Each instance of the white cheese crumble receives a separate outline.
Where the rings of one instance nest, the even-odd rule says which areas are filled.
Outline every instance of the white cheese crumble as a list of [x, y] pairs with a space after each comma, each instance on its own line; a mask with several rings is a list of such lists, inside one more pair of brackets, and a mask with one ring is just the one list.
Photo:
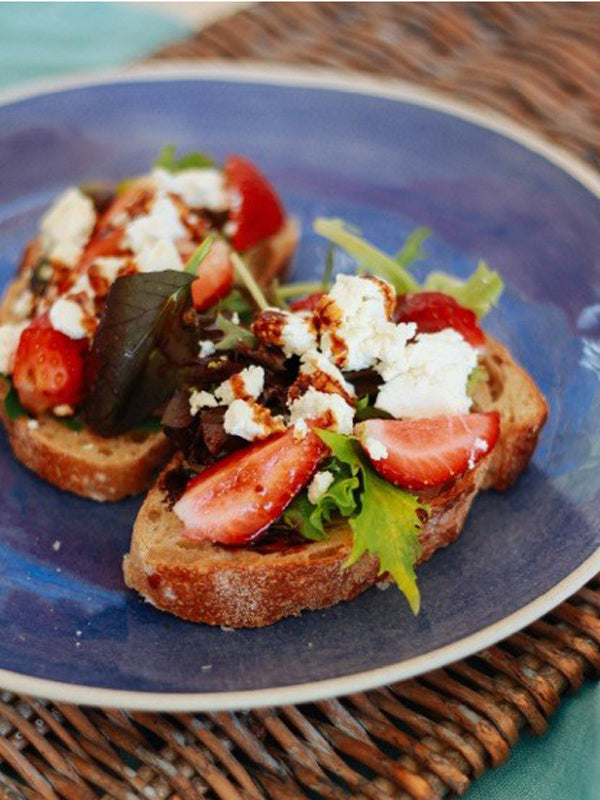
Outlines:
[[354, 410], [340, 395], [320, 392], [311, 387], [306, 393], [292, 402], [289, 408], [290, 414], [290, 424], [294, 424], [301, 419], [317, 419], [324, 416], [328, 425], [327, 417], [331, 414], [333, 427], [339, 433], [352, 434]]
[[350, 383], [346, 381], [341, 371], [325, 356], [317, 350], [313, 348], [302, 354], [301, 359], [300, 374], [311, 375], [320, 372], [326, 375], [349, 396], [354, 397], [355, 393], [354, 387]]
[[14, 360], [20, 337], [23, 330], [29, 325], [28, 320], [20, 323], [8, 323], [0, 325], [0, 373], [5, 374], [11, 374], [14, 367]]
[[51, 260], [59, 261], [70, 267], [74, 266], [80, 257], [94, 227], [96, 220], [96, 214], [92, 200], [75, 187], [71, 187], [61, 194], [55, 202], [42, 218], [40, 226], [42, 249], [46, 256]]
[[125, 257], [108, 257], [99, 257], [94, 260], [93, 264], [97, 269], [100, 276], [112, 283], [116, 280], [119, 271], [124, 267], [127, 262]]
[[168, 240], [172, 242], [184, 236], [186, 232], [181, 220], [178, 208], [164, 192], [157, 192], [148, 214], [138, 216], [128, 223], [125, 229], [124, 245], [131, 248], [137, 256], [144, 251], [150, 249], [158, 242], [162, 240]]
[[305, 438], [309, 431], [309, 428], [304, 419], [300, 418], [294, 423], [293, 428], [293, 437], [296, 441], [300, 441]]
[[192, 208], [203, 208], [215, 211], [225, 211], [229, 205], [229, 198], [226, 187], [223, 171], [212, 168], [192, 168], [173, 173], [157, 167], [151, 174], [154, 183], [160, 190], [174, 194], [180, 197], [186, 205]]
[[321, 496], [324, 494], [334, 481], [334, 476], [329, 470], [324, 470], [316, 473], [307, 488], [309, 502], [315, 505]]
[[27, 422], [27, 428], [30, 430], [36, 430], [39, 428], [39, 424], [38, 420], [33, 419], [29, 419]]
[[49, 316], [49, 320], [52, 327], [72, 339], [81, 339], [88, 335], [83, 325], [85, 315], [80, 305], [72, 300], [64, 298], [59, 298], [53, 304], [50, 309]]
[[388, 451], [385, 445], [381, 441], [374, 437], [370, 436], [367, 436], [361, 440], [365, 449], [373, 461], [377, 461], [382, 460], [388, 457]]
[[203, 340], [199, 342], [199, 354], [200, 358], [204, 358], [212, 355], [216, 352], [216, 348], [214, 342], [210, 340]]
[[469, 412], [471, 400], [466, 391], [468, 376], [477, 363], [477, 351], [455, 330], [448, 328], [438, 332], [418, 335], [414, 343], [406, 345], [404, 369], [380, 388], [375, 404], [376, 408], [386, 411], [396, 418], [414, 418], [434, 416], [444, 414], [461, 414]]
[[[278, 425], [282, 427], [283, 421], [281, 417], [272, 417], [266, 408], [263, 409], [254, 402], [238, 398], [233, 400], [226, 411], [224, 419], [224, 428], [227, 433], [252, 441], [265, 438], [275, 431]], [[266, 419], [257, 419], [256, 410], [261, 410]]]
[[148, 273], [166, 270], [174, 270], [179, 271], [183, 270], [184, 266], [178, 251], [173, 241], [166, 239], [160, 239], [153, 244], [143, 248], [137, 253], [135, 258], [139, 271], [143, 273]]
[[[340, 367], [347, 370], [359, 370], [373, 366], [379, 358], [381, 347], [380, 339], [381, 333], [385, 331], [388, 338], [396, 327], [388, 321], [383, 288], [376, 282], [365, 278], [341, 274], [337, 276], [334, 284], [328, 294], [332, 302], [324, 309], [325, 327], [321, 334], [320, 346], [326, 356]], [[340, 347], [342, 342], [345, 352]]]
[[317, 336], [312, 321], [312, 314], [308, 313], [301, 313], [287, 312], [277, 309], [277, 311], [285, 316], [285, 319], [281, 331], [281, 342], [279, 343], [287, 357], [294, 355], [301, 355], [316, 346]]
[[235, 399], [256, 399], [262, 392], [264, 385], [264, 379], [265, 373], [262, 367], [252, 365], [244, 369], [219, 385], [215, 391], [215, 395], [223, 404], [228, 405], [232, 403]]
[[209, 392], [202, 390], [201, 391], [193, 390], [190, 394], [189, 401], [190, 413], [194, 416], [203, 408], [217, 407], [218, 403], [214, 396]]

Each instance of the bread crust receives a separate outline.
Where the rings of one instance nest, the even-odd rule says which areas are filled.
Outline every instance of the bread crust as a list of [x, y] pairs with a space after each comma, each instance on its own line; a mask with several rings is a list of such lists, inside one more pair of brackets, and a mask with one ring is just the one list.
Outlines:
[[[97, 501], [114, 501], [142, 492], [152, 485], [158, 470], [164, 463], [173, 449], [162, 432], [146, 434], [135, 432], [109, 438], [100, 437], [89, 430], [72, 431], [50, 416], [44, 416], [32, 423], [28, 418], [9, 419], [4, 408], [4, 400], [10, 387], [7, 381], [0, 377], [0, 421], [6, 430], [13, 453], [18, 460], [45, 480], [62, 489]], [[281, 230], [249, 253], [250, 265], [260, 282], [264, 285], [284, 270], [295, 249], [298, 237], [298, 225], [292, 218], [288, 218]], [[35, 238], [27, 246], [15, 279], [6, 289], [0, 307], [0, 323], [19, 322], [20, 318], [14, 312], [14, 304], [28, 286], [31, 273], [40, 255], [39, 241]]]
[[[367, 554], [349, 568], [344, 566], [351, 550], [351, 532], [346, 522], [332, 526], [326, 541], [290, 547], [278, 552], [264, 554], [250, 548], [227, 548], [184, 539], [181, 522], [167, 506], [163, 492], [157, 485], [149, 492], [135, 522], [130, 551], [124, 560], [125, 582], [157, 607], [191, 621], [236, 628], [265, 626], [287, 616], [300, 614], [303, 610], [324, 608], [353, 598], [385, 577], [380, 576], [378, 560]], [[490, 375], [489, 384], [479, 390], [477, 405], [480, 410], [498, 410], [501, 416], [501, 434], [495, 449], [474, 468], [441, 488], [424, 493], [423, 500], [430, 504], [430, 515], [420, 534], [421, 553], [418, 564], [428, 560], [436, 550], [453, 542], [459, 535], [470, 507], [480, 488], [489, 487], [503, 489], [510, 485], [528, 464], [547, 413], [545, 400], [531, 378], [514, 360], [507, 349], [488, 336], [483, 359]], [[526, 401], [523, 410], [517, 405], [520, 396]]]

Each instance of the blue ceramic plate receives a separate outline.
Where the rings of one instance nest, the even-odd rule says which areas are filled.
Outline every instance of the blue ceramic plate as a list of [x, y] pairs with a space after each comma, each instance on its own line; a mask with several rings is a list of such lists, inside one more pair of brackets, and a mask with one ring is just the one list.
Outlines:
[[294, 278], [318, 276], [325, 249], [309, 224], [316, 215], [340, 216], [362, 228], [380, 247], [391, 252], [416, 225], [431, 227], [426, 268], [441, 267], [466, 276], [482, 257], [503, 274], [507, 287], [499, 306], [485, 322], [489, 331], [506, 343], [541, 385], [552, 412], [532, 465], [513, 490], [479, 496], [459, 541], [418, 570], [423, 610], [414, 618], [398, 591], [372, 589], [354, 601], [262, 629], [233, 632], [185, 623], [155, 610], [123, 587], [121, 565], [140, 498], [108, 506], [70, 496], [43, 483], [14, 460], [3, 435], [0, 440], [0, 686], [77, 702], [169, 709], [225, 708], [298, 701], [357, 690], [413, 675], [473, 652], [528, 623], [582, 585], [600, 566], [600, 192], [598, 179], [582, 165], [513, 125], [405, 86], [299, 72], [274, 76], [257, 71], [220, 68], [202, 73], [147, 73], [63, 84], [8, 99], [0, 107], [0, 263], [2, 282], [8, 281], [43, 209], [65, 185], [98, 179], [116, 179], [145, 170], [163, 144], [173, 142], [183, 150], [201, 148], [218, 156], [241, 151], [262, 165], [284, 197], [287, 208], [302, 220], [304, 235], [294, 263]]

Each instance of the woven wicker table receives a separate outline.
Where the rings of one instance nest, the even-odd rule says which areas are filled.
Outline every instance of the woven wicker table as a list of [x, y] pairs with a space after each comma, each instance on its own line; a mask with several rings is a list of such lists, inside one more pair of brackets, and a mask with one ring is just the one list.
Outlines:
[[[237, 800], [249, 798], [408, 798], [432, 800], [463, 791], [488, 768], [503, 764], [524, 727], [540, 735], [566, 692], [577, 690], [587, 678], [600, 676], [600, 580], [600, 575], [572, 598], [520, 633], [463, 661], [412, 680], [362, 694], [306, 706], [258, 710], [246, 713], [156, 714], [71, 706], [2, 693], [0, 697], [0, 800], [116, 798], [126, 800], [143, 797], [182, 800], [203, 797]], [[264, 3], [244, 9], [183, 42], [177, 42], [157, 54], [156, 59], [245, 59], [346, 68], [411, 80], [500, 111], [538, 131], [600, 168], [600, 3], [400, 3]]]

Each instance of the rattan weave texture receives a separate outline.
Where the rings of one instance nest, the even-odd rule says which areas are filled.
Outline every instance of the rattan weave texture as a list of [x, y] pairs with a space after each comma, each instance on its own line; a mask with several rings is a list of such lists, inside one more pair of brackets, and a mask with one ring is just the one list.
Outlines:
[[490, 766], [500, 766], [508, 757], [522, 727], [542, 734], [563, 693], [576, 690], [587, 677], [600, 676], [600, 576], [539, 622], [468, 659], [405, 682], [369, 692], [304, 706], [261, 709], [245, 713], [161, 714], [78, 707], [6, 694], [0, 695], [0, 800], [31, 798], [82, 800], [95, 798], [189, 800], [196, 798], [295, 800], [314, 797], [432, 800], [463, 791]]
[[213, 25], [187, 40], [169, 45], [156, 56], [162, 59], [245, 59], [356, 70], [414, 81], [478, 105], [495, 109], [524, 124], [529, 125], [600, 169], [600, 3], [523, 3], [519, 2], [471, 3], [404, 2], [398, 3], [273, 2], [257, 4]]
[[[600, 676], [600, 575], [576, 595], [527, 629], [472, 657], [413, 680], [374, 691], [306, 706], [265, 709], [247, 713], [155, 714], [70, 706], [2, 693], [0, 697], [0, 800], [46, 799], [85, 800], [98, 798], [188, 800], [195, 798], [298, 800], [315, 797], [432, 800], [463, 791], [489, 767], [505, 762], [523, 727], [542, 734], [565, 692], [575, 691], [587, 677]], [[600, 168], [600, 3], [265, 3], [247, 9], [157, 53], [157, 59], [245, 59], [344, 68], [412, 80], [503, 113], [537, 130]]]

